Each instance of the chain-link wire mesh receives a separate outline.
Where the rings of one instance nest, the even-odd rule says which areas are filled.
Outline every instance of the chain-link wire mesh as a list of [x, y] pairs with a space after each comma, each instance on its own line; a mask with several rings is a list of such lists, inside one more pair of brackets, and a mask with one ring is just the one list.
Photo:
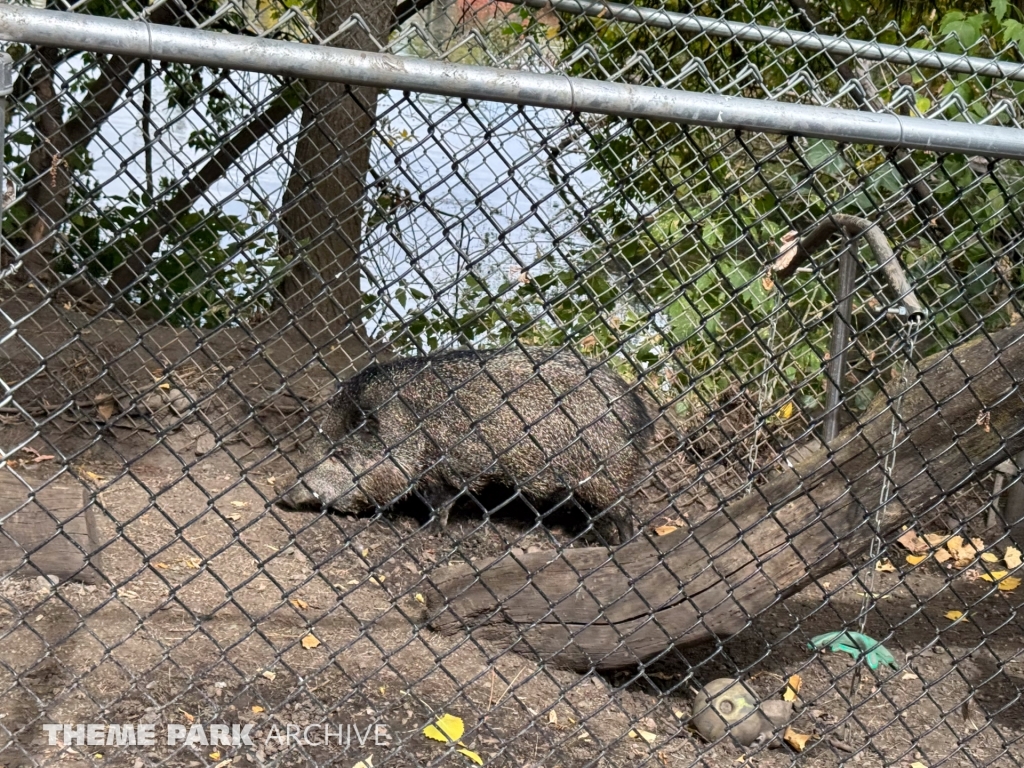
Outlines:
[[[935, 152], [601, 115], [89, 53], [85, 32], [80, 49], [8, 43], [16, 78], [6, 105], [0, 314], [0, 765], [300, 765], [719, 766], [727, 763], [1024, 766], [1021, 554], [1024, 511], [1021, 161]], [[709, 5], [445, 0], [274, 2], [52, 3], [55, 10], [458, 63], [722, 95], [945, 121], [1022, 128], [1021, 7], [1010, 4], [824, 4], [800, 0]]]

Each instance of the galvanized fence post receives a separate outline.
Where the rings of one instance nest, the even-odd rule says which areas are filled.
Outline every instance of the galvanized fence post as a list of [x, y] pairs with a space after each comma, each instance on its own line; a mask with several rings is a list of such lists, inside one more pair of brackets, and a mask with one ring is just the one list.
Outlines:
[[7, 187], [6, 182], [6, 164], [5, 159], [6, 141], [7, 97], [11, 94], [13, 87], [13, 59], [8, 53], [0, 53], [0, 244], [4, 239], [2, 233], [2, 226], [5, 200]]

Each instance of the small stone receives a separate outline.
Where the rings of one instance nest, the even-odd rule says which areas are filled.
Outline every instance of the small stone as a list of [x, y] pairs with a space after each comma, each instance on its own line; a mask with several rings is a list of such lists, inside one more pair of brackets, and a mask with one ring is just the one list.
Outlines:
[[213, 451], [216, 446], [216, 442], [214, 436], [209, 433], [205, 433], [196, 440], [194, 451], [196, 456], [203, 456]]
[[165, 396], [173, 411], [179, 416], [184, 415], [190, 409], [191, 405], [190, 399], [179, 389], [172, 389], [167, 392]]

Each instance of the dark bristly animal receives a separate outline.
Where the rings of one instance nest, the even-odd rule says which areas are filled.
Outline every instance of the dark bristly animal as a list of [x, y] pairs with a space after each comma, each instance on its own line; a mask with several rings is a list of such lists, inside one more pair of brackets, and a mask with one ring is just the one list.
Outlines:
[[282, 505], [293, 508], [329, 508], [353, 515], [386, 506], [414, 491], [432, 507], [443, 528], [452, 505], [463, 492], [476, 494], [495, 486], [518, 492], [539, 511], [572, 498], [605, 527], [610, 519], [622, 542], [633, 536], [633, 520], [626, 501], [645, 476], [646, 450], [653, 436], [652, 419], [641, 397], [607, 365], [593, 365], [571, 351], [539, 348], [488, 351], [459, 351], [370, 366], [343, 384], [330, 405], [330, 414], [320, 436], [303, 453], [298, 484], [282, 498]]

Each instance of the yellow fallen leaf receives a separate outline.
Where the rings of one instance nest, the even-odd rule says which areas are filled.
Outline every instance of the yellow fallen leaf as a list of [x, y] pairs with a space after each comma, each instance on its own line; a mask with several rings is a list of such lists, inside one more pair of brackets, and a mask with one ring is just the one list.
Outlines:
[[1016, 548], [1011, 546], [1006, 549], [1004, 556], [1004, 562], [1008, 568], [1012, 570], [1020, 567], [1022, 563], [1021, 552]]
[[665, 525], [661, 526], [658, 526], [653, 529], [656, 535], [661, 536], [669, 534], [676, 530], [678, 530], [678, 526], [672, 525]]
[[450, 714], [446, 713], [438, 719], [436, 723], [426, 726], [423, 730], [423, 734], [428, 738], [445, 743], [450, 741], [455, 742], [459, 740], [464, 733], [464, 725], [462, 719]]
[[805, 734], [801, 734], [795, 731], [791, 728], [787, 727], [784, 732], [783, 737], [786, 742], [797, 752], [801, 752], [805, 749], [807, 742], [814, 736]]
[[785, 420], [791, 418], [795, 411], [795, 406], [792, 401], [787, 403], [779, 410], [777, 415], [781, 418]]
[[978, 539], [967, 544], [962, 536], [952, 536], [946, 544], [946, 548], [955, 559], [955, 565], [961, 568], [966, 567], [975, 557], [977, 553], [975, 543], [983, 545]]
[[961, 619], [964, 614], [960, 611], [952, 610], [945, 613], [945, 618], [946, 618], [952, 621], [957, 621]]
[[897, 571], [895, 567], [889, 560], [878, 560], [875, 565], [875, 570], [878, 572], [885, 572], [889, 573]]
[[271, 671], [264, 671], [261, 675], [265, 678], [272, 681], [276, 678], [276, 673]]
[[933, 534], [925, 534], [924, 538], [931, 548], [941, 546], [945, 542], [947, 537], [943, 534], [931, 533]]
[[298, 598], [294, 598], [289, 601], [293, 606], [299, 609], [304, 609], [308, 608], [308, 604], [303, 600]]
[[469, 760], [478, 765], [483, 765], [483, 761], [481, 757], [476, 753], [469, 749], [464, 747], [460, 747], [457, 751], [467, 757]]
[[907, 562], [912, 565], [918, 565], [929, 557], [926, 555], [909, 555], [905, 558]]
[[421, 603], [425, 603], [425, 600], [422, 594], [416, 592], [415, 596], [415, 600]]
[[257, 705], [253, 705], [251, 708], [252, 712], [257, 713], [261, 713], [265, 711], [265, 708], [261, 706]]
[[363, 558], [367, 557], [369, 553], [369, 549], [365, 548], [363, 550], [362, 548], [361, 553], [360, 553]]
[[103, 758], [103, 753], [97, 752], [98, 753], [94, 753], [93, 757], [98, 760]]
[[380, 695], [385, 695], [386, 691], [386, 686], [380, 686], [379, 691], [382, 694]]
[[229, 503], [233, 506], [237, 508], [246, 508], [249, 506], [248, 502], [238, 500], [234, 500]]
[[986, 562], [991, 563], [999, 562], [1000, 558], [995, 553], [989, 552], [985, 552], [981, 554], [981, 559]]
[[940, 564], [944, 563], [951, 559], [952, 557], [948, 550], [944, 549], [940, 549], [935, 551], [935, 557], [936, 561]]
[[182, 714], [188, 723], [194, 723], [195, 717], [186, 711], [179, 708], [179, 713]]
[[355, 764], [352, 768], [373, 768], [372, 760], [372, 756], [368, 756], [365, 761], [361, 761]]
[[209, 758], [213, 760], [219, 760], [221, 755], [219, 751], [215, 751], [210, 753], [209, 754]]
[[236, 521], [241, 519], [241, 515], [236, 513], [231, 513], [229, 514], [225, 514], [224, 517], [227, 520], [232, 521]]
[[165, 382], [160, 384], [157, 386], [161, 389], [168, 390], [170, 389], [170, 384], [167, 382]]
[[153, 564], [156, 568], [163, 569], [167, 569], [171, 567], [167, 564], [162, 562], [157, 562]]
[[201, 566], [201, 561], [197, 558], [188, 558], [183, 561], [183, 564], [189, 568], [193, 569], [197, 569]]
[[998, 584], [998, 589], [1002, 591], [1011, 591], [1016, 589], [1021, 584], [1021, 579], [1017, 577], [1007, 577], [1000, 580]]
[[553, 709], [548, 712], [548, 720], [549, 724], [553, 725], [557, 725], [558, 721], [557, 712]]
[[312, 649], [318, 647], [321, 643], [314, 635], [310, 634], [302, 639], [301, 644], [303, 648], [308, 649]]
[[990, 582], [997, 582], [1003, 579], [1007, 576], [1008, 572], [1004, 570], [1000, 570], [985, 574], [981, 574], [980, 579]]
[[640, 729], [636, 729], [629, 732], [630, 737], [642, 739], [644, 741], [649, 744], [655, 742], [657, 738], [656, 734]]
[[789, 677], [787, 687], [783, 694], [783, 699], [786, 701], [796, 701], [802, 682], [800, 675], [795, 674]]
[[928, 766], [921, 762], [918, 761], [911, 763], [911, 768], [928, 768]]

